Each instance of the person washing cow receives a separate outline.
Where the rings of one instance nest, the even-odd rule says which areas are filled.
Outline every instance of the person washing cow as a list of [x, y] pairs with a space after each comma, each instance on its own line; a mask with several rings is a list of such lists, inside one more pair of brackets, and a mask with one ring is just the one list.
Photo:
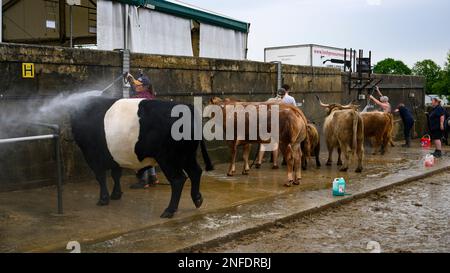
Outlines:
[[404, 134], [405, 142], [406, 143], [401, 146], [404, 147], [408, 148], [410, 147], [411, 139], [411, 131], [414, 125], [414, 119], [413, 115], [409, 109], [402, 103], [400, 103], [397, 108], [394, 112], [399, 114], [402, 120], [404, 128]]
[[[274, 98], [269, 99], [268, 102], [275, 102], [280, 101], [283, 103], [291, 105], [297, 107], [297, 104], [295, 98], [289, 95], [290, 87], [288, 84], [284, 84], [277, 92], [277, 96]], [[258, 169], [262, 168], [261, 167], [264, 156], [267, 149], [266, 145], [262, 144], [261, 143], [259, 150], [259, 152], [257, 158], [257, 162], [255, 166]], [[278, 162], [279, 153], [278, 148], [278, 143], [277, 146], [273, 152], [272, 150], [272, 156], [271, 161], [273, 164], [272, 169], [279, 169]], [[284, 158], [283, 159], [282, 165], [286, 167], [286, 162]]]
[[[374, 155], [378, 153], [385, 154], [389, 145], [393, 147], [395, 146], [392, 138], [392, 134], [394, 127], [394, 120], [393, 115], [391, 112], [391, 107], [388, 97], [382, 94], [378, 86], [376, 86], [372, 91], [369, 97], [369, 100], [365, 108], [360, 112], [364, 125], [364, 138], [370, 142], [372, 147], [372, 154]], [[380, 110], [370, 111], [368, 110], [374, 108], [372, 101], [381, 108]], [[378, 100], [371, 94], [376, 90], [381, 99]]]
[[278, 90], [278, 95], [281, 99], [283, 103], [289, 104], [295, 106], [296, 108], [297, 104], [295, 98], [290, 95], [289, 94], [290, 90], [290, 86], [286, 84], [284, 84], [281, 89]]
[[[139, 76], [136, 80], [129, 72], [125, 73], [125, 79], [129, 82], [131, 86], [130, 93], [130, 98], [148, 99], [152, 100], [156, 98], [152, 85], [148, 76], [144, 75], [143, 71], [139, 69]], [[157, 177], [155, 168], [153, 166], [149, 166], [149, 167], [139, 170], [136, 175], [138, 182], [130, 186], [131, 189], [145, 189], [150, 187], [159, 183], [159, 181]]]
[[372, 95], [370, 95], [370, 99], [374, 102], [379, 106], [380, 106], [383, 112], [387, 113], [391, 113], [391, 106], [389, 102], [389, 98], [388, 97], [383, 95], [380, 90], [378, 86], [376, 86], [376, 90], [380, 98], [379, 100], [377, 99]]
[[129, 73], [125, 73], [126, 80], [130, 83], [131, 87], [130, 92], [130, 98], [136, 98], [149, 99], [151, 100], [156, 98], [155, 94], [153, 90], [153, 87], [148, 76], [144, 75], [142, 70], [139, 70], [139, 75], [138, 79], [136, 79]]

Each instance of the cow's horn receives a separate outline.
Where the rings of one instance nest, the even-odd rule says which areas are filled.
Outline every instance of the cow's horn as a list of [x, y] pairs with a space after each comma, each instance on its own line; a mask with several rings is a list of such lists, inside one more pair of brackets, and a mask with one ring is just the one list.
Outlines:
[[350, 108], [354, 106], [352, 105], [354, 104], [350, 103], [346, 105], [342, 105], [342, 108]]
[[359, 108], [359, 105], [350, 104], [348, 105], [342, 106], [342, 110], [355, 109]]
[[344, 105], [346, 106], [342, 106], [340, 109], [344, 110], [355, 109], [349, 105]]
[[343, 105], [342, 107], [349, 108], [359, 107], [359, 105], [356, 105], [354, 104], [355, 100], [351, 100], [347, 105]]
[[331, 105], [327, 104], [324, 104], [321, 100], [317, 94], [316, 97], [322, 107], [328, 107]]

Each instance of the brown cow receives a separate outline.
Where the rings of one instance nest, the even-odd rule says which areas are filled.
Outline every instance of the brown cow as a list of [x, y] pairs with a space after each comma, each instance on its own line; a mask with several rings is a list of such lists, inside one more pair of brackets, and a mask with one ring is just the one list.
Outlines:
[[375, 111], [377, 112], [365, 112], [360, 114], [363, 120], [364, 124], [364, 133], [365, 139], [369, 139], [371, 142], [373, 150], [373, 154], [376, 155], [381, 145], [380, 154], [384, 155], [388, 146], [392, 143], [393, 122], [393, 118], [392, 114], [383, 112]]
[[[332, 163], [332, 155], [334, 148], [338, 148], [338, 152], [339, 156], [338, 161], [338, 165], [342, 165], [340, 171], [347, 171], [351, 155], [356, 152], [358, 159], [358, 163], [356, 172], [362, 172], [362, 164], [364, 153], [364, 124], [362, 119], [357, 110], [357, 106], [349, 104], [344, 106], [339, 104], [323, 104], [317, 96], [322, 107], [327, 108], [327, 116], [324, 123], [324, 135], [326, 139], [329, 155], [327, 163], [329, 167]], [[341, 156], [341, 152], [344, 152], [345, 158], [345, 162], [342, 163]]]
[[[256, 169], [260, 169], [261, 168], [263, 159], [265, 154], [266, 148], [264, 144], [260, 144], [259, 151], [257, 158], [257, 161], [255, 165]], [[279, 155], [279, 149], [272, 150], [271, 161], [273, 163], [272, 168], [273, 170], [279, 169], [278, 163]], [[278, 97], [268, 99], [266, 102], [279, 104], [283, 103], [281, 98], [277, 96]]]
[[319, 159], [320, 151], [320, 136], [317, 129], [314, 124], [308, 122], [307, 127], [307, 137], [308, 141], [303, 143], [302, 144], [302, 169], [305, 170], [307, 169], [307, 162], [309, 157], [315, 156], [316, 163], [316, 167], [319, 168], [321, 167], [320, 158]]
[[[266, 105], [269, 110], [272, 105], [279, 105], [279, 148], [287, 163], [287, 171], [288, 181], [285, 186], [299, 185], [301, 178], [301, 151], [300, 146], [302, 142], [306, 141], [306, 126], [307, 122], [306, 118], [301, 110], [291, 105], [267, 102], [239, 102], [228, 99], [222, 100], [216, 97], [210, 100], [210, 103], [221, 106], [224, 121], [223, 124], [223, 130], [226, 134], [226, 122], [227, 116], [226, 105], [234, 106], [241, 105], [245, 107], [249, 105], [255, 105], [259, 115], [259, 110], [262, 105]], [[269, 143], [259, 138], [259, 126], [256, 140], [250, 140], [249, 135], [249, 124], [247, 115], [246, 114], [245, 131], [245, 136], [244, 140], [235, 140], [228, 141], [231, 149], [231, 163], [227, 175], [233, 176], [235, 172], [235, 163], [238, 146], [244, 145], [244, 151], [243, 155], [244, 163], [244, 167], [243, 174], [248, 174], [250, 169], [248, 157], [249, 157], [250, 147], [250, 143]], [[235, 137], [237, 138], [236, 133], [237, 115], [234, 113]], [[270, 111], [268, 111], [269, 116], [267, 122], [269, 132], [271, 129], [270, 118]]]

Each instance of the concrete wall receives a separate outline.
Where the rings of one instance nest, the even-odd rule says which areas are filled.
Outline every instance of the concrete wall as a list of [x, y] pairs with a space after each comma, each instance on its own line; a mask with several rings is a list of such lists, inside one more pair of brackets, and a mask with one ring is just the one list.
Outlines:
[[[425, 101], [424, 103], [425, 95], [424, 88], [425, 82], [423, 77], [390, 75], [373, 75], [374, 82], [376, 82], [380, 79], [382, 80], [379, 86], [382, 93], [389, 97], [392, 109], [395, 109], [400, 103], [404, 103], [412, 112], [416, 121], [414, 129], [415, 137], [423, 134], [426, 127], [426, 117], [424, 113]], [[348, 93], [348, 75], [343, 75], [343, 101], [347, 103], [358, 97], [358, 90], [353, 90]], [[398, 114], [393, 116], [395, 121], [394, 128], [394, 134], [396, 139], [403, 139], [403, 125]], [[366, 105], [366, 101], [358, 101], [357, 103], [361, 105], [361, 111]], [[375, 97], [379, 98], [375, 91], [374, 93]], [[364, 94], [369, 95], [365, 91]]]
[[[0, 82], [0, 121], [15, 119], [21, 121], [32, 117], [37, 108], [61, 93], [75, 93], [81, 91], [102, 89], [122, 73], [121, 54], [117, 52], [82, 50], [47, 47], [0, 44], [0, 74], [3, 78]], [[38, 141], [40, 142], [9, 145], [0, 145], [0, 190], [11, 189], [54, 183], [55, 165], [51, 141]], [[75, 180], [91, 175], [78, 148], [73, 144], [67, 114], [63, 113], [59, 122], [63, 125], [63, 133], [62, 148], [66, 173], [68, 180]], [[46, 133], [50, 131], [34, 127], [10, 124], [0, 124], [0, 138], [25, 136]], [[35, 63], [35, 79], [22, 79], [22, 62]], [[121, 88], [121, 84], [116, 87], [117, 91]]]
[[[205, 104], [209, 98], [216, 96], [223, 97], [232, 97], [248, 101], [264, 101], [275, 96], [277, 87], [277, 65], [258, 62], [224, 60], [201, 58], [154, 56], [156, 55], [133, 54], [131, 61], [132, 72], [142, 69], [149, 75], [160, 98], [192, 103], [192, 95], [203, 95]], [[309, 119], [319, 122], [325, 117], [325, 112], [320, 109], [315, 98], [316, 94], [330, 101], [342, 102], [342, 78], [339, 70], [327, 68], [315, 68], [313, 72], [311, 67], [282, 65], [283, 83], [291, 85], [292, 94], [298, 101], [303, 103], [302, 110], [307, 114]]]
[[[3, 78], [0, 82], [0, 118], [23, 112], [24, 119], [46, 101], [63, 92], [72, 93], [91, 90], [101, 90], [121, 74], [121, 52], [113, 52], [4, 44], [0, 44], [0, 72]], [[132, 54], [131, 59], [132, 73], [136, 73], [138, 69], [143, 69], [150, 77], [160, 99], [192, 103], [193, 95], [202, 95], [205, 103], [213, 96], [231, 97], [251, 101], [261, 101], [266, 100], [275, 94], [277, 82], [277, 65], [257, 62], [136, 54]], [[54, 184], [55, 165], [51, 142], [47, 141], [9, 145], [0, 145], [0, 191], [49, 184]], [[283, 82], [292, 86], [293, 96], [303, 104], [302, 108], [309, 119], [321, 126], [326, 113], [319, 106], [314, 96], [318, 94], [326, 102], [347, 102], [349, 97], [344, 78], [339, 70], [324, 68], [317, 68], [283, 65]], [[58, 122], [63, 125], [63, 151], [66, 179], [71, 182], [93, 177], [72, 138], [67, 114], [63, 114]], [[393, 99], [395, 105], [398, 101], [406, 101], [408, 90], [415, 90], [418, 99], [423, 97], [423, 79], [414, 77], [391, 77], [379, 76], [386, 79], [381, 86]], [[28, 135], [45, 132], [45, 130], [26, 126], [18, 126], [13, 129], [4, 129], [6, 124], [0, 124], [0, 138]], [[214, 162], [223, 161], [229, 159], [224, 142], [208, 143]], [[36, 79], [22, 79], [22, 62], [36, 63]], [[120, 95], [122, 91], [120, 82], [110, 91], [112, 95]], [[420, 103], [418, 111], [424, 112]]]

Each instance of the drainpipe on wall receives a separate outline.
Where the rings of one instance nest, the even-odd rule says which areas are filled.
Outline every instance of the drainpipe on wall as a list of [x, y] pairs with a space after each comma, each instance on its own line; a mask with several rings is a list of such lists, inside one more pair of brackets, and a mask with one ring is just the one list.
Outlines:
[[[3, 18], [3, 8], [0, 12], [0, 26], [3, 26], [2, 18]], [[2, 43], [2, 33], [3, 27], [0, 30], [0, 43]], [[3, 6], [2, 0], [0, 0], [0, 7], [4, 7]]]
[[310, 45], [310, 64], [312, 72], [311, 86], [311, 90], [309, 91], [313, 92], [314, 90], [315, 71], [314, 67], [313, 58], [313, 45]]
[[65, 8], [66, 4], [66, 0], [61, 0], [58, 2], [59, 6], [59, 39], [61, 44], [64, 44], [66, 39], [66, 13]]
[[124, 16], [124, 43], [123, 47], [125, 51], [126, 50], [128, 49], [128, 39], [129, 15], [129, 5], [127, 4], [123, 4], [125, 9]]
[[[126, 50], [123, 50], [123, 69], [122, 74], [124, 74], [128, 72], [130, 72], [130, 52], [128, 49], [124, 49]], [[129, 98], [129, 91], [130, 85], [127, 81], [127, 83], [123, 82], [123, 88], [122, 97], [125, 98]]]
[[71, 5], [69, 6], [70, 16], [70, 48], [73, 48], [74, 44], [73, 43], [73, 5]]
[[245, 57], [244, 57], [246, 61], [248, 58], [248, 33], [246, 34], [245, 45]]
[[248, 38], [249, 34], [250, 24], [247, 24], [247, 31], [245, 39], [245, 60], [249, 59], [248, 58]]
[[279, 62], [277, 65], [277, 88], [280, 89], [282, 88], [282, 62]]
[[278, 89], [282, 88], [282, 62], [278, 61], [274, 61], [271, 63], [277, 64], [277, 92], [278, 90]]
[[[125, 4], [124, 25], [124, 40], [123, 61], [123, 74], [127, 72], [130, 72], [130, 51], [128, 47], [128, 42], [129, 12], [129, 5]], [[123, 88], [122, 97], [125, 98], [129, 98], [129, 90], [130, 86], [129, 83], [123, 83]]]

